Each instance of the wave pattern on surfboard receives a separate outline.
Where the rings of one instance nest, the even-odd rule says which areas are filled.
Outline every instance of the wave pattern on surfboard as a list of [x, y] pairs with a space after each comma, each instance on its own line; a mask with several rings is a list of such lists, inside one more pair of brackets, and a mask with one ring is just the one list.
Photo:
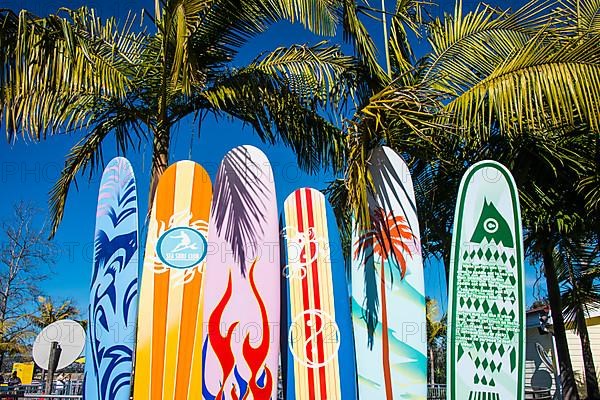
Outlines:
[[134, 175], [130, 164], [125, 158], [117, 157], [108, 164], [104, 171], [99, 190], [94, 247], [93, 267], [90, 292], [89, 317], [83, 396], [85, 400], [101, 400], [105, 399], [124, 400], [129, 399], [137, 316], [138, 278], [138, 228], [137, 195]]

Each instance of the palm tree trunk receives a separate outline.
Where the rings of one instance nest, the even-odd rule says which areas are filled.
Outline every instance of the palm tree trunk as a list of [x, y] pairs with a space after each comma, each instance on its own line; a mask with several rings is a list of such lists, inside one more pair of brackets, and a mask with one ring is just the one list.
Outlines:
[[[446, 290], [448, 291], [449, 287], [450, 273], [450, 263], [451, 245], [447, 245], [449, 246], [445, 246], [446, 248], [443, 255], [443, 260], [445, 272], [446, 282]], [[450, 236], [450, 240], [452, 239]]]
[[149, 214], [152, 209], [156, 188], [160, 177], [168, 166], [169, 162], [169, 155], [168, 155], [170, 139], [170, 128], [162, 129], [159, 127], [154, 133], [152, 158], [151, 177], [150, 181], [149, 204]]
[[386, 400], [392, 400], [393, 396], [391, 376], [391, 371], [389, 349], [389, 338], [387, 308], [386, 294], [385, 275], [385, 262], [382, 260], [381, 267], [380, 285], [381, 293], [381, 297], [382, 333], [382, 339], [383, 367], [384, 377], [386, 396]]
[[[149, 200], [148, 214], [149, 216], [153, 206], [154, 198], [159, 179], [167, 168], [169, 160], [168, 154], [170, 142], [170, 127], [168, 114], [167, 89], [170, 78], [168, 64], [169, 66], [169, 54], [168, 35], [163, 35], [161, 44], [162, 48], [162, 69], [161, 84], [158, 101], [157, 118], [157, 122], [154, 131], [151, 174]], [[158, 25], [166, 32], [170, 32], [170, 18], [157, 21]], [[157, 1], [157, 18], [160, 18], [160, 9]]]
[[575, 378], [570, 357], [564, 320], [562, 313], [562, 306], [559, 283], [554, 264], [552, 252], [553, 248], [550, 244], [543, 247], [542, 253], [549, 301], [551, 309], [552, 319], [556, 344], [558, 360], [560, 371], [560, 377], [564, 400], [579, 400]]
[[429, 376], [428, 383], [430, 384], [434, 384], [435, 382], [435, 354], [433, 350], [433, 343], [430, 343], [428, 347], [429, 347], [428, 352], [429, 350]]
[[596, 400], [600, 399], [600, 394], [591, 346], [583, 308], [582, 309], [581, 304], [578, 308], [577, 315], [578, 333], [580, 338], [582, 349], [585, 373], [586, 385], [588, 400]]

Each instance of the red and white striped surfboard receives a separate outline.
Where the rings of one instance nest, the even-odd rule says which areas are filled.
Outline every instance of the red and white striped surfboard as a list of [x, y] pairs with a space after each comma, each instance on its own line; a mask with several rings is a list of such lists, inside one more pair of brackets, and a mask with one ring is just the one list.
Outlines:
[[[289, 195], [284, 204], [285, 223], [282, 233], [285, 243], [286, 264], [283, 270], [285, 292], [287, 296], [287, 327], [282, 354], [286, 376], [286, 399], [293, 400], [356, 399], [354, 364], [354, 352], [349, 300], [343, 260], [339, 243], [331, 242], [327, 221], [326, 202], [322, 193], [312, 188], [301, 188]], [[337, 263], [332, 263], [332, 252], [337, 252]], [[339, 245], [337, 250], [331, 249], [334, 244]], [[332, 237], [338, 233], [333, 228]]]

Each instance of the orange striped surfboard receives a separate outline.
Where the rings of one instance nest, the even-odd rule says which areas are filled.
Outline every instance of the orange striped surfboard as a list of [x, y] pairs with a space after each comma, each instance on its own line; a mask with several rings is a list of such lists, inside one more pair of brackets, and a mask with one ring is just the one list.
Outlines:
[[191, 161], [180, 161], [169, 167], [159, 180], [150, 219], [143, 267], [138, 316], [138, 329], [135, 366], [134, 395], [135, 400], [167, 400], [201, 399], [202, 377], [202, 326], [203, 320], [202, 285], [207, 247], [208, 221], [212, 196], [212, 185], [207, 172], [199, 165]]

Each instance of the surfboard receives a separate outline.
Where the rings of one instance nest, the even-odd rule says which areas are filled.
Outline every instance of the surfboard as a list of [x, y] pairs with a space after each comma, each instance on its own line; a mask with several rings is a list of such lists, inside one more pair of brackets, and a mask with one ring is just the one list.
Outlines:
[[[325, 197], [317, 190], [303, 187], [290, 194], [284, 203], [285, 224], [282, 231], [285, 253], [285, 265], [282, 270], [286, 295], [286, 330], [282, 339], [282, 364], [286, 366], [286, 400], [356, 399], [354, 348], [349, 298], [343, 258], [332, 264], [332, 245], [337, 244], [329, 237], [337, 234], [335, 228], [330, 233], [328, 228]], [[336, 251], [341, 255], [341, 248]]]
[[382, 147], [372, 151], [370, 170], [373, 180], [375, 192], [368, 198], [371, 228], [363, 232], [353, 231], [352, 276], [352, 318], [354, 330], [357, 365], [359, 399], [390, 399], [408, 398], [425, 400], [427, 396], [427, 351], [423, 268], [419, 228], [413, 185], [408, 168], [401, 158], [390, 148]]
[[524, 354], [525, 344], [524, 273], [522, 232], [518, 192], [510, 172], [502, 165], [493, 161], [482, 161], [469, 168], [461, 181], [455, 214], [450, 266], [448, 351], [447, 372], [448, 376], [447, 399], [452, 400], [520, 400], [524, 398]]
[[212, 247], [208, 254], [205, 281], [204, 321], [206, 329], [203, 345], [204, 375], [202, 395], [205, 400], [224, 399], [234, 399], [275, 400], [277, 395], [280, 318], [280, 267], [278, 215], [273, 174], [267, 157], [257, 148], [250, 146], [240, 146], [229, 151], [221, 162], [217, 175], [209, 225], [209, 241]]
[[135, 400], [201, 399], [203, 312], [202, 298], [203, 276], [208, 248], [207, 233], [212, 191], [210, 178], [201, 166], [191, 161], [180, 161], [170, 166], [159, 179], [149, 223], [141, 283], [134, 388]]
[[117, 157], [110, 161], [103, 172], [100, 184], [97, 207], [90, 295], [88, 327], [83, 397], [88, 400], [102, 400], [106, 399], [127, 400], [130, 396], [138, 301], [138, 213], [136, 183], [131, 165], [125, 158]]

